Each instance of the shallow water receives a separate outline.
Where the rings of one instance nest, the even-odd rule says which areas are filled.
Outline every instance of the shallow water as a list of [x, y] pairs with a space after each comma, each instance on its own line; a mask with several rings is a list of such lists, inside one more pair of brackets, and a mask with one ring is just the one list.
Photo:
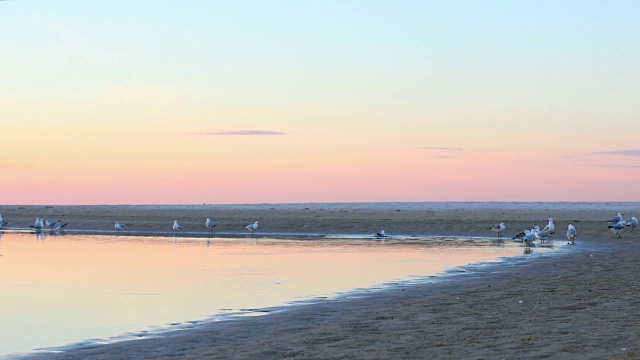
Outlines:
[[[0, 327], [3, 335], [0, 339], [0, 355], [75, 343], [88, 339], [103, 339], [127, 333], [164, 328], [170, 325], [254, 309], [280, 306], [296, 301], [328, 296], [391, 282], [414, 280], [418, 277], [432, 276], [449, 268], [480, 262], [488, 262], [524, 253], [521, 244], [477, 238], [435, 238], [392, 240], [341, 238], [296, 240], [260, 239], [221, 239], [76, 235], [56, 236], [22, 233], [0, 233]], [[549, 250], [534, 247], [533, 254]]]

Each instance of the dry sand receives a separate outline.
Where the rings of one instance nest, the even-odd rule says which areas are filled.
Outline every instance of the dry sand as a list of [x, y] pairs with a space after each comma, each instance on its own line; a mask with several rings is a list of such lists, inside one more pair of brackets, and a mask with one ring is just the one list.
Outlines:
[[522, 229], [545, 224], [546, 217], [553, 217], [557, 227], [556, 238], [563, 239], [568, 222], [575, 224], [579, 233], [577, 244], [559, 253], [540, 256], [522, 256], [512, 261], [485, 266], [462, 274], [447, 276], [434, 283], [409, 286], [368, 295], [363, 298], [329, 302], [299, 307], [265, 316], [213, 323], [197, 329], [173, 332], [162, 338], [131, 341], [76, 350], [68, 353], [35, 355], [34, 358], [59, 359], [278, 359], [286, 358], [333, 359], [353, 358], [368, 359], [418, 358], [423, 359], [523, 359], [546, 358], [640, 359], [640, 229], [623, 231], [623, 239], [616, 239], [606, 229], [606, 220], [622, 210], [627, 216], [640, 214], [640, 203], [531, 204], [515, 203], [391, 204], [331, 204], [188, 206], [31, 207], [1, 206], [0, 211], [11, 226], [29, 226], [37, 216], [68, 221], [70, 229], [103, 229], [110, 232], [115, 220], [131, 221], [141, 230], [169, 232], [174, 218], [205, 235], [204, 218], [211, 217], [218, 221], [220, 232], [242, 232], [242, 226], [260, 220], [259, 234], [290, 232], [367, 234], [383, 228], [390, 234], [493, 236], [486, 228], [493, 223], [503, 220], [507, 225], [506, 235], [512, 236]]

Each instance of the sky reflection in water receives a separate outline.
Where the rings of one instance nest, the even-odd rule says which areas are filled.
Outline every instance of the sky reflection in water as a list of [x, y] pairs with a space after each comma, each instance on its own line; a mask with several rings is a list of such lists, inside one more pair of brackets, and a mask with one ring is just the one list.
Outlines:
[[332, 294], [420, 276], [431, 275], [450, 267], [522, 254], [523, 248], [508, 241], [502, 246], [430, 246], [427, 241], [390, 241], [343, 239], [301, 240], [251, 239], [205, 239], [76, 235], [58, 236], [6, 233], [0, 236], [0, 326], [4, 335], [0, 340], [0, 355], [44, 347], [59, 346], [88, 339], [103, 338], [169, 324], [202, 319], [213, 315], [246, 309], [276, 306], [292, 301]]

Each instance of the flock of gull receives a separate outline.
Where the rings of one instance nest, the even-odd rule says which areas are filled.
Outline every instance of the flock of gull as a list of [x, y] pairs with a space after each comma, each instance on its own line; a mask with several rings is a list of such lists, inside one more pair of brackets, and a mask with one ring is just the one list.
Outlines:
[[[60, 220], [52, 221], [37, 217], [34, 224], [29, 226], [36, 231], [48, 230], [56, 232], [63, 232], [69, 223], [64, 223]], [[260, 222], [256, 221], [255, 222], [244, 227], [253, 235], [258, 228]], [[205, 225], [209, 232], [209, 234], [213, 233], [213, 230], [216, 225], [210, 218], [206, 218]], [[116, 221], [114, 226], [118, 233], [121, 233], [129, 224]], [[184, 227], [178, 223], [175, 219], [172, 228], [175, 233], [179, 233]], [[0, 229], [2, 229], [9, 223], [3, 219], [2, 214], [0, 214]]]
[[[533, 227], [535, 228], [523, 230], [512, 238], [514, 240], [518, 239], [524, 242], [525, 246], [529, 247], [537, 240], [543, 243], [552, 235], [555, 234], [555, 225], [552, 218], [548, 218], [548, 224], [541, 230], [539, 226]], [[607, 222], [613, 225], [608, 225], [608, 228], [614, 233], [616, 237], [621, 237], [620, 234], [628, 225], [632, 230], [638, 226], [638, 220], [636, 217], [632, 217], [627, 222], [623, 218], [623, 214], [618, 212], [617, 216], [614, 217]], [[568, 224], [566, 236], [568, 240], [567, 244], [575, 244], [575, 240], [578, 235], [576, 228], [573, 224]], [[498, 233], [498, 238], [502, 239], [502, 233], [506, 228], [505, 223], [501, 222], [490, 227], [489, 229]]]
[[[519, 240], [524, 242], [525, 246], [529, 247], [537, 240], [543, 243], [555, 233], [555, 225], [552, 218], [548, 218], [548, 224], [542, 229], [538, 226], [528, 229], [523, 230], [512, 238], [514, 240]], [[620, 234], [628, 225], [632, 230], [638, 226], [638, 219], [634, 217], [626, 221], [623, 218], [623, 214], [619, 211], [617, 215], [608, 221], [608, 228], [614, 233], [616, 237], [621, 237]], [[38, 232], [47, 229], [57, 232], [63, 232], [69, 223], [64, 223], [60, 220], [52, 221], [37, 217], [34, 224], [29, 226]], [[568, 224], [566, 235], [569, 244], [574, 244], [578, 234], [574, 224]], [[502, 233], [506, 228], [505, 222], [501, 222], [490, 227], [490, 230], [497, 232], [499, 240], [502, 238]], [[210, 218], [206, 218], [205, 225], [211, 235], [216, 224]], [[259, 225], [258, 221], [244, 227], [249, 230], [253, 236]], [[120, 234], [129, 224], [116, 222], [114, 227]], [[178, 233], [184, 228], [175, 219], [172, 228], [174, 233]], [[388, 237], [384, 230], [380, 230], [374, 235], [378, 238], [384, 238]], [[0, 229], [2, 229], [8, 224], [0, 213]]]
[[[43, 218], [36, 218], [35, 224], [30, 226], [32, 228], [36, 230], [36, 231], [48, 229], [52, 231], [61, 232], [65, 229], [68, 223], [64, 223], [60, 220], [54, 221], [50, 221]], [[2, 229], [9, 223], [4, 220], [0, 213], [0, 229]]]

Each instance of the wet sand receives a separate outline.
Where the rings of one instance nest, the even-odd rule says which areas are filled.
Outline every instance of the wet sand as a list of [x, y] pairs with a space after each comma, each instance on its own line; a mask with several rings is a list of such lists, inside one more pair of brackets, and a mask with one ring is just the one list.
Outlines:
[[623, 231], [623, 239], [615, 239], [606, 228], [606, 221], [621, 210], [627, 217], [640, 214], [640, 203], [610, 204], [537, 204], [507, 203], [391, 204], [327, 204], [139, 207], [0, 207], [0, 211], [11, 226], [29, 226], [37, 216], [68, 221], [70, 229], [109, 229], [121, 217], [149, 231], [169, 231], [174, 218], [206, 236], [204, 217], [211, 217], [219, 223], [219, 231], [243, 233], [242, 226], [260, 220], [259, 236], [282, 232], [367, 234], [383, 228], [389, 234], [494, 236], [486, 227], [502, 220], [508, 225], [504, 235], [512, 236], [522, 229], [545, 224], [547, 217], [553, 217], [557, 227], [555, 239], [563, 239], [568, 222], [575, 224], [579, 233], [577, 244], [560, 253], [538, 256], [525, 255], [509, 262], [493, 264], [444, 278], [434, 283], [404, 287], [372, 294], [361, 298], [310, 305], [264, 316], [209, 324], [197, 329], [173, 332], [162, 338], [132, 341], [75, 350], [67, 353], [29, 356], [34, 358], [61, 359], [215, 359], [350, 358], [373, 359], [406, 358], [485, 359], [518, 358], [640, 359], [640, 261], [640, 229]]

